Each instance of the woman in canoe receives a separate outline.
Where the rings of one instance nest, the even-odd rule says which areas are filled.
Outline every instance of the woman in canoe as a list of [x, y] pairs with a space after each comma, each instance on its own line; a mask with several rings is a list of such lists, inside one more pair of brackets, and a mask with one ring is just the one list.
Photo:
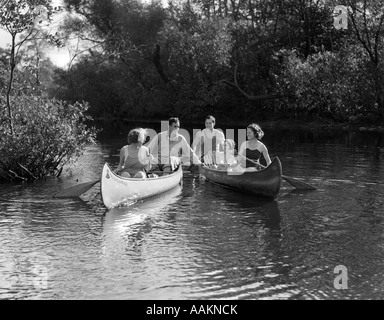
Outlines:
[[219, 130], [214, 128], [216, 121], [212, 115], [208, 115], [205, 119], [205, 126], [206, 128], [201, 131], [198, 131], [196, 135], [192, 144], [192, 149], [201, 159], [202, 155], [205, 164], [216, 164], [216, 151], [218, 150], [219, 146], [225, 139], [223, 132]]
[[128, 144], [120, 149], [120, 161], [118, 166], [115, 172], [119, 173], [123, 177], [146, 178], [146, 172], [144, 172], [149, 170], [154, 159], [153, 155], [150, 154], [148, 148], [142, 145], [146, 142], [147, 131], [142, 128], [136, 128], [131, 130], [128, 134], [127, 140]]
[[[260, 160], [261, 156], [263, 156], [268, 166], [271, 162], [267, 147], [260, 141], [264, 135], [264, 133], [259, 125], [255, 123], [253, 123], [249, 125], [248, 124], [246, 133], [247, 137], [247, 141], [243, 142], [240, 147], [238, 154], [237, 160], [243, 168], [254, 168], [257, 170], [261, 169]], [[245, 158], [247, 158], [253, 161], [250, 161]]]

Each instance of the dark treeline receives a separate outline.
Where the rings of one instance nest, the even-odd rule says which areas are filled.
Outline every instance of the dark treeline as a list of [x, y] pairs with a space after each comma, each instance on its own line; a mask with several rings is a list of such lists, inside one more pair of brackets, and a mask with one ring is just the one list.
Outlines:
[[[51, 75], [50, 96], [71, 102], [84, 100], [90, 103], [92, 117], [139, 119], [157, 119], [175, 115], [191, 120], [210, 113], [224, 115], [229, 120], [255, 119], [266, 120], [299, 118], [305, 120], [329, 119], [339, 122], [362, 123], [377, 123], [384, 119], [384, 81], [383, 77], [384, 3], [380, 0], [359, 1], [271, 0], [202, 0], [170, 1], [166, 9], [157, 0], [148, 5], [136, 0], [65, 0], [65, 9], [72, 13], [66, 20], [62, 29], [69, 39], [73, 34], [92, 45], [68, 70], [57, 70]], [[347, 29], [336, 29], [334, 25], [336, 19], [334, 11], [337, 5], [345, 5], [347, 9]]]

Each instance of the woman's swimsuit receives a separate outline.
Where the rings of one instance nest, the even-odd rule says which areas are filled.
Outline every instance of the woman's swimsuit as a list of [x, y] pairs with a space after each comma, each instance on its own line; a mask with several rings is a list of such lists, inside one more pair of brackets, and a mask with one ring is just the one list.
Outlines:
[[128, 146], [126, 146], [124, 150], [125, 155], [125, 159], [123, 173], [124, 171], [134, 175], [135, 174], [139, 171], [143, 170], [144, 165], [139, 161], [137, 153], [136, 156], [131, 156], [128, 151]]
[[[246, 148], [245, 153], [246, 157], [258, 163], [261, 156], [261, 152], [258, 149], [252, 150], [248, 148]], [[246, 161], [246, 167], [257, 167], [257, 165], [247, 160]]]

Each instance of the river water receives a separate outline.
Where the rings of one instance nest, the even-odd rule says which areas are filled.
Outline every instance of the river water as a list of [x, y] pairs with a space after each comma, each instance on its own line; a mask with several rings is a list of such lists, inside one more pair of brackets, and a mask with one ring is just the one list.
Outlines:
[[74, 164], [67, 166], [60, 178], [19, 184], [0, 184], [0, 299], [322, 299], [384, 299], [384, 148], [383, 135], [371, 132], [266, 128], [263, 140], [272, 156], [279, 156], [285, 175], [300, 179], [318, 188], [314, 191], [299, 191], [284, 181], [279, 195], [274, 201], [265, 201], [210, 184], [197, 175], [185, 174], [182, 187], [178, 187], [163, 195], [124, 207], [108, 210], [103, 207], [98, 184], [78, 199], [52, 199], [53, 193], [82, 182], [98, 179], [102, 166], [106, 161], [117, 165], [119, 148], [126, 143], [126, 135], [131, 126], [110, 124], [100, 135], [98, 145], [88, 147], [84, 155]]

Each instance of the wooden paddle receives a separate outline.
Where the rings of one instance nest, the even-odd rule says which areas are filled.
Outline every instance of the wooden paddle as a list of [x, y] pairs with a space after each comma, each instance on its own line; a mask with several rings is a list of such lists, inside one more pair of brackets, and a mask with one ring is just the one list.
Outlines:
[[[67, 188], [54, 194], [52, 197], [55, 198], [71, 198], [78, 197], [82, 194], [89, 190], [91, 188], [96, 184], [101, 181], [101, 177], [99, 179], [88, 182], [82, 183], [72, 187]], [[123, 169], [116, 173], [119, 174]]]
[[79, 197], [79, 196], [87, 191], [95, 185], [96, 183], [100, 182], [101, 179], [100, 179], [92, 181], [83, 183], [82, 183], [72, 187], [63, 190], [56, 193], [51, 197], [56, 198], [66, 198]]
[[[311, 185], [294, 178], [283, 175], [282, 174], [282, 178], [297, 189], [306, 190], [316, 190], [316, 187], [315, 187]], [[254, 160], [248, 158], [241, 155], [243, 157], [250, 162], [255, 164], [263, 168], [267, 168]]]

